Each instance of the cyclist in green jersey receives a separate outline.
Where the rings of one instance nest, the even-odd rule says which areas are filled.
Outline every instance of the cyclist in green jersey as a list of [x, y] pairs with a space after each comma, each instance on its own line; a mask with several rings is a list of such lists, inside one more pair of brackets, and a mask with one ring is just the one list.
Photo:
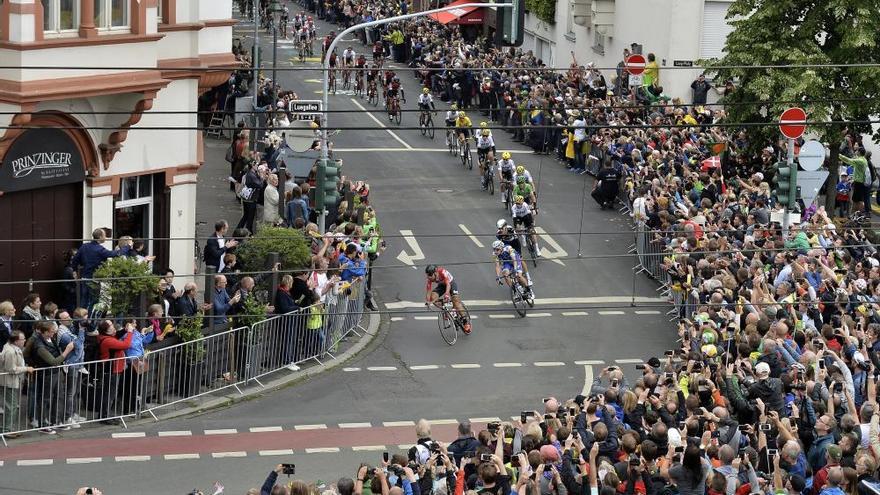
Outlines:
[[536, 199], [534, 193], [534, 189], [532, 185], [528, 183], [524, 175], [520, 175], [516, 177], [516, 185], [514, 186], [513, 193], [514, 196], [522, 196], [526, 204], [530, 205], [533, 209], [536, 208]]

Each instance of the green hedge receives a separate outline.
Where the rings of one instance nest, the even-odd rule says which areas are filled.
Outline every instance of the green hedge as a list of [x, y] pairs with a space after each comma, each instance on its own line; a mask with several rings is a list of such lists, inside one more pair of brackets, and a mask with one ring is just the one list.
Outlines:
[[526, 0], [526, 7], [530, 12], [534, 14], [543, 21], [553, 24], [555, 23], [556, 4], [556, 0]]

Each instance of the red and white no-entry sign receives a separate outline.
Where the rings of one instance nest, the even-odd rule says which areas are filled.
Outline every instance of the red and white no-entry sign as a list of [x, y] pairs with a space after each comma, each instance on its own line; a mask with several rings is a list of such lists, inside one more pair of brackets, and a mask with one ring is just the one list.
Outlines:
[[780, 117], [779, 126], [781, 133], [786, 137], [790, 139], [799, 139], [803, 134], [806, 127], [806, 114], [803, 109], [796, 107], [785, 110]]
[[625, 61], [625, 67], [628, 72], [633, 75], [641, 75], [645, 70], [647, 62], [645, 57], [641, 54], [631, 54]]

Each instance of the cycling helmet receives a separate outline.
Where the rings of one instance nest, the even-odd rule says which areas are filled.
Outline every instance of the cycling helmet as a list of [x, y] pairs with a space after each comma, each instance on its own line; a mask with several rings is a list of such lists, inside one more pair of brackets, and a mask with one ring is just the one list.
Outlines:
[[464, 111], [459, 111], [458, 113], [458, 117], [461, 118], [465, 118], [466, 116], [466, 112]]
[[491, 131], [488, 129], [483, 129], [482, 132], [482, 136], [488, 137], [489, 135], [490, 137]]
[[525, 183], [526, 181], [526, 177], [522, 175], [518, 175], [520, 176], [517, 176], [516, 181], [518, 183]]
[[484, 121], [480, 123], [480, 127], [482, 128], [486, 128], [488, 127], [488, 123]]
[[503, 249], [504, 245], [504, 244], [501, 240], [497, 240], [493, 242], [492, 245], [493, 250], [499, 250]]
[[516, 195], [518, 196], [515, 196], [514, 201], [517, 204], [521, 204], [525, 201], [524, 200], [523, 196], [519, 195]]
[[434, 265], [427, 265], [425, 269], [426, 276], [427, 275], [434, 275], [434, 274], [436, 271], [437, 267]]
[[521, 165], [516, 167], [516, 173], [519, 175], [523, 175], [525, 171], [525, 167]]
[[392, 80], [395, 82], [399, 82], [399, 77], [396, 75], [395, 75]]
[[430, 93], [430, 89], [428, 87], [424, 87], [422, 91], [424, 93], [422, 94], [426, 94]]
[[502, 155], [502, 159], [505, 160], [510, 160], [511, 158], [511, 153], [509, 152], [503, 152]]
[[456, 111], [457, 109], [457, 104], [452, 104], [450, 107], [451, 110]]
[[505, 219], [499, 219], [496, 223], [497, 228], [500, 229], [501, 229], [507, 226], [507, 223]]

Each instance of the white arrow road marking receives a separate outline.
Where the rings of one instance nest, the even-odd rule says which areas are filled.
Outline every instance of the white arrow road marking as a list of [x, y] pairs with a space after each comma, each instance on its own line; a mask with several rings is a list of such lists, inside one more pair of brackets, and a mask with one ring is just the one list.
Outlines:
[[458, 224], [459, 227], [465, 234], [468, 237], [476, 244], [478, 248], [485, 248], [485, 245], [476, 237], [472, 233], [464, 224]]
[[593, 380], [593, 373], [592, 366], [588, 364], [584, 364], [585, 379], [585, 383], [581, 395], [588, 396], [590, 391]]
[[541, 257], [545, 259], [548, 259], [562, 266], [565, 266], [561, 260], [554, 258], [560, 258], [567, 257], [568, 253], [541, 227], [535, 227], [535, 230], [539, 237], [543, 242]]
[[[412, 149], [412, 147], [402, 139], [394, 132], [386, 127], [387, 126], [371, 113], [367, 112], [366, 115], [369, 117], [382, 128], [386, 130], [390, 135], [407, 149]], [[351, 102], [356, 106], [362, 111], [366, 112], [366, 109], [355, 99], [351, 97]], [[386, 113], [381, 115], [387, 115]]]
[[414, 261], [420, 261], [425, 259], [424, 254], [418, 244], [411, 230], [400, 230], [400, 232], [413, 254], [409, 254], [404, 249], [396, 258], [407, 265], [414, 266]]

